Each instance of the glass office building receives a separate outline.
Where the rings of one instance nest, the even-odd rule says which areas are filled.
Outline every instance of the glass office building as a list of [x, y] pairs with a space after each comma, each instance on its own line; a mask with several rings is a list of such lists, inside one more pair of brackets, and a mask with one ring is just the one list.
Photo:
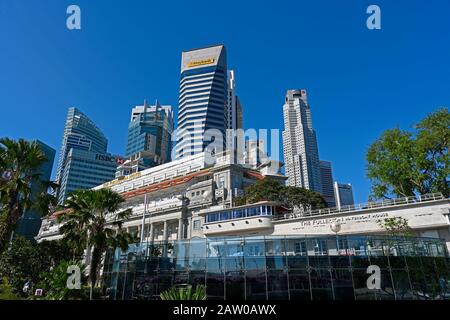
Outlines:
[[[233, 300], [351, 300], [450, 299], [449, 277], [450, 261], [445, 243], [439, 239], [425, 238], [398, 238], [379, 236], [298, 237], [294, 236], [276, 237], [259, 237], [204, 238], [167, 242], [157, 242], [131, 246], [127, 252], [117, 250], [107, 253], [103, 274], [104, 278], [104, 293], [111, 299], [158, 299], [161, 292], [173, 286], [192, 285], [206, 285], [208, 299]], [[374, 289], [368, 285], [370, 274], [367, 267], [377, 265], [380, 272], [380, 281]]]
[[173, 112], [171, 106], [161, 106], [157, 100], [155, 106], [149, 106], [145, 100], [144, 105], [133, 108], [128, 130], [127, 144], [125, 156], [128, 158], [135, 156], [141, 157], [143, 167], [148, 168], [169, 162], [171, 159], [173, 126], [174, 128], [173, 117]]
[[59, 157], [56, 180], [60, 187], [57, 195], [59, 204], [62, 204], [69, 194], [73, 191], [79, 189], [88, 189], [114, 179], [117, 166], [124, 161], [122, 158], [117, 156], [113, 156], [107, 153], [107, 139], [98, 127], [86, 115], [76, 108], [73, 107], [68, 109], [63, 138]]
[[[179, 99], [177, 135], [176, 154], [177, 159], [199, 153], [203, 151], [208, 147], [224, 150], [225, 146], [225, 133], [227, 126], [228, 93], [226, 49], [223, 45], [209, 47], [186, 51], [182, 52], [181, 73]], [[210, 131], [206, 136], [204, 132], [210, 129], [215, 131]]]

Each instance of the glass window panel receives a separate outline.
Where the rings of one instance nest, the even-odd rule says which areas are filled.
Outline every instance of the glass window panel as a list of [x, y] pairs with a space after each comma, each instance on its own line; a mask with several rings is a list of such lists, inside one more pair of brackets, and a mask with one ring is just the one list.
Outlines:
[[414, 298], [414, 294], [413, 294], [410, 282], [408, 273], [404, 270], [403, 269], [397, 270], [393, 269], [392, 272], [393, 279], [396, 296], [397, 301], [398, 300], [410, 300]]
[[225, 258], [223, 259], [225, 267], [225, 271], [239, 271], [244, 270], [244, 261], [243, 257], [231, 257], [229, 258]]
[[426, 300], [429, 298], [425, 295], [427, 290], [424, 275], [422, 269], [417, 267], [413, 267], [415, 268], [410, 268], [408, 272], [409, 273], [413, 294], [413, 299]]
[[189, 284], [189, 273], [184, 271], [178, 272], [177, 270], [175, 273], [174, 271], [173, 285], [185, 285]]
[[266, 275], [265, 271], [247, 270], [246, 275], [246, 300], [266, 300]]
[[189, 246], [190, 244], [188, 240], [178, 240], [180, 241], [176, 241], [173, 245], [173, 256], [178, 259], [187, 259], [189, 255]]
[[309, 263], [311, 267], [316, 268], [328, 268], [330, 265], [330, 260], [328, 255], [321, 256], [317, 256], [313, 255], [315, 256], [309, 256]]
[[311, 300], [311, 295], [310, 288], [309, 277], [308, 273], [306, 269], [293, 269], [289, 271], [289, 288], [290, 300]]
[[245, 268], [247, 270], [266, 270], [266, 261], [265, 257], [255, 257], [249, 256], [251, 257], [246, 257], [244, 258]]
[[227, 272], [226, 275], [225, 279], [226, 283], [226, 288], [225, 292], [226, 296], [226, 300], [244, 300], [245, 298], [245, 279], [244, 272], [238, 272]]
[[330, 256], [330, 263], [333, 268], [348, 268], [350, 265], [350, 257], [348, 256], [343, 255], [339, 256]]
[[351, 266], [354, 268], [365, 268], [365, 269], [371, 264], [368, 256], [350, 256]]
[[[406, 267], [406, 263], [405, 258], [404, 256], [389, 256], [389, 261], [391, 268], [396, 269], [402, 269]], [[373, 262], [371, 258], [371, 260], [372, 264], [377, 264]], [[382, 267], [381, 265], [378, 266]]]
[[311, 284], [312, 300], [333, 300], [333, 296], [330, 272], [326, 269], [312, 269], [310, 273]]
[[173, 285], [173, 272], [162, 272], [158, 273], [158, 294], [172, 287]]
[[[369, 259], [371, 265], [376, 265], [380, 267], [381, 268], [388, 268], [389, 264], [389, 262], [390, 256], [389, 258], [386, 256], [370, 256]], [[401, 268], [404, 267], [404, 262], [403, 264], [396, 260], [395, 262], [399, 267], [397, 268]], [[400, 258], [398, 257], [393, 257], [396, 258]]]
[[268, 256], [266, 257], [267, 261], [267, 267], [270, 269], [284, 269], [287, 265], [286, 257], [284, 256]]
[[284, 239], [276, 239], [266, 238], [265, 243], [266, 251], [266, 255], [269, 256], [280, 256], [285, 254], [285, 243]]
[[154, 299], [157, 295], [158, 283], [158, 279], [157, 272], [151, 271], [153, 272], [147, 272], [136, 276], [134, 286], [134, 298], [144, 300], [150, 299]]
[[224, 298], [224, 274], [221, 273], [209, 272], [207, 274], [206, 286], [208, 286], [206, 288], [208, 299], [216, 299], [223, 300]]
[[354, 292], [353, 285], [352, 275], [349, 269], [332, 269], [332, 277], [334, 293], [335, 300], [354, 300], [355, 298]]
[[189, 284], [193, 285], [194, 287], [198, 285], [205, 285], [206, 278], [206, 274], [205, 271], [191, 271], [189, 275]]
[[179, 271], [187, 269], [189, 265], [188, 264], [188, 260], [182, 259], [176, 259], [175, 262], [175, 270]]
[[297, 269], [302, 268], [306, 268], [308, 265], [308, 257], [306, 256], [288, 256], [287, 259], [287, 261], [289, 268], [295, 268]]
[[353, 269], [353, 275], [354, 289], [355, 299], [358, 300], [374, 300], [376, 299], [375, 292], [374, 290], [369, 290], [367, 287], [367, 280], [370, 275], [366, 273], [366, 269]]
[[221, 258], [208, 258], [206, 261], [206, 267], [208, 272], [220, 273], [221, 271], [223, 274], [225, 268], [223, 259]]
[[[391, 275], [388, 269], [381, 269], [381, 289], [374, 289], [375, 294], [377, 300], [392, 300], [395, 298], [392, 283]], [[371, 275], [367, 275], [368, 278]]]
[[272, 271], [269, 270], [267, 273], [269, 281], [267, 282], [268, 292], [268, 300], [287, 300], [289, 296], [288, 295], [288, 283], [287, 272], [274, 270]]

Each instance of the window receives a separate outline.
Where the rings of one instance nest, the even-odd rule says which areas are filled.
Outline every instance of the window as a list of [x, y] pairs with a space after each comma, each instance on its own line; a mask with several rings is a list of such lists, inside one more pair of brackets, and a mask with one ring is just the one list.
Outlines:
[[298, 255], [302, 255], [302, 256], [307, 254], [307, 249], [305, 240], [300, 242], [296, 242], [295, 245], [295, 254]]
[[193, 225], [193, 230], [199, 230], [201, 225], [201, 221], [197, 219], [198, 220], [194, 220]]

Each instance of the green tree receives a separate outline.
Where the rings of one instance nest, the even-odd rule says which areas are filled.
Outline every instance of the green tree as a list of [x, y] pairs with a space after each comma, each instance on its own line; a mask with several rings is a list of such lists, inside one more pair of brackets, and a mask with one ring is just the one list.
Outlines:
[[[84, 275], [85, 271], [85, 267], [78, 261], [61, 261], [56, 267], [49, 271], [42, 274], [42, 279], [36, 287], [42, 289], [44, 293], [43, 299], [48, 300], [79, 300], [88, 298], [85, 290], [81, 287], [78, 289], [69, 289], [67, 286], [67, 280], [69, 276], [67, 272], [69, 266], [75, 265], [80, 268], [80, 274]], [[82, 276], [81, 284], [85, 281]]]
[[63, 223], [60, 232], [64, 235], [64, 240], [74, 246], [77, 252], [82, 252], [85, 248], [88, 253], [92, 251], [90, 259], [89, 281], [91, 286], [96, 286], [103, 253], [109, 248], [114, 248], [119, 247], [123, 250], [128, 249], [128, 244], [136, 240], [122, 228], [122, 222], [131, 215], [131, 209], [122, 210], [121, 206], [126, 200], [117, 193], [109, 189], [100, 189], [98, 190], [78, 190], [71, 194], [65, 203], [66, 211], [59, 216], [59, 221]]
[[379, 226], [383, 229], [392, 237], [408, 237], [412, 236], [412, 231], [408, 224], [408, 223], [407, 219], [400, 217], [393, 217], [391, 218], [386, 218], [382, 220], [378, 220], [378, 222]]
[[403, 131], [397, 128], [385, 131], [380, 138], [373, 143], [369, 148], [366, 155], [367, 165], [367, 176], [372, 182], [372, 198], [405, 197], [440, 192], [446, 197], [450, 196], [450, 187], [449, 183], [450, 171], [450, 161], [448, 152], [450, 137], [450, 113], [444, 108], [431, 114], [414, 126], [415, 132]]
[[[23, 214], [25, 210], [35, 206], [45, 214], [48, 214], [48, 206], [45, 208], [45, 203], [49, 204], [53, 202], [52, 196], [48, 195], [46, 191], [48, 186], [56, 187], [55, 185], [41, 180], [40, 174], [37, 173], [40, 166], [48, 160], [38, 144], [21, 139], [15, 141], [8, 138], [2, 138], [0, 141], [0, 252], [6, 248], [19, 219]], [[39, 194], [36, 199], [32, 199], [32, 192], [31, 187], [33, 183], [35, 186], [41, 184], [44, 192]], [[8, 173], [7, 178], [1, 178], [4, 173]]]
[[42, 274], [49, 271], [63, 260], [71, 258], [70, 252], [66, 245], [61, 241], [47, 241], [37, 244], [29, 241], [22, 237], [16, 237], [13, 241], [10, 247], [0, 255], [0, 278], [4, 277], [8, 280], [8, 284], [12, 286], [13, 290], [16, 294], [23, 295], [22, 288], [27, 281], [30, 281], [34, 284], [38, 283], [41, 279]]
[[173, 287], [161, 293], [160, 296], [162, 300], [206, 300], [207, 296], [205, 287], [201, 285], [197, 285], [194, 290], [191, 285], [182, 287]]
[[264, 178], [266, 179], [259, 180], [245, 190], [245, 196], [235, 199], [235, 205], [252, 204], [261, 201], [272, 201], [279, 202], [288, 207], [293, 208], [299, 208], [303, 210], [326, 208], [326, 202], [320, 194], [316, 192], [302, 188], [282, 185], [279, 181], [269, 178]]

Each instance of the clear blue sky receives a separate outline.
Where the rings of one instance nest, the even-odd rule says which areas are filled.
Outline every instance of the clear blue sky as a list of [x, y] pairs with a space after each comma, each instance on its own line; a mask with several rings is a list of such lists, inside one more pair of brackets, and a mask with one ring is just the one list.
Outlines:
[[[227, 47], [229, 67], [236, 70], [238, 92], [244, 107], [244, 123], [246, 128], [283, 128], [282, 107], [286, 89], [307, 88], [312, 111], [313, 125], [317, 133], [321, 158], [332, 161], [335, 180], [353, 183], [357, 202], [366, 201], [370, 190], [370, 183], [365, 177], [365, 153], [370, 143], [386, 129], [398, 126], [405, 129], [440, 106], [448, 106], [450, 101], [450, 4], [449, 0], [417, 1], [313, 0], [305, 1], [201, 1], [11, 0], [0, 0], [0, 136], [37, 138], [59, 150], [67, 108], [74, 105], [93, 119], [109, 139], [109, 151], [116, 154], [124, 153], [130, 109], [146, 99], [177, 106], [181, 51], [222, 42]], [[79, 4], [82, 14], [82, 31], [69, 31], [66, 27], [66, 7], [71, 4]], [[382, 30], [369, 31], [366, 27], [366, 9], [371, 3], [381, 6]]]

